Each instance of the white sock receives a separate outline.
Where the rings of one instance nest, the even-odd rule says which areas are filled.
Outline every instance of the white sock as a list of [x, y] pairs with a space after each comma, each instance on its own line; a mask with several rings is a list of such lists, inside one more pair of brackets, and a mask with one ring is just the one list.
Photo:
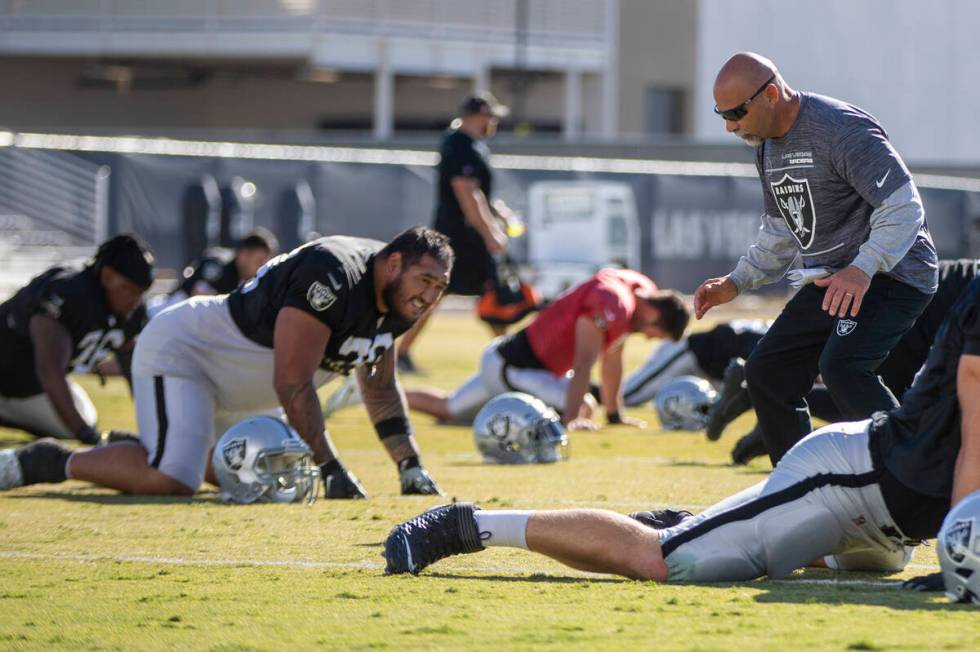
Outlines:
[[[70, 471], [71, 461], [74, 456], [78, 451], [76, 450], [71, 453], [66, 461], [65, 466], [65, 471], [66, 479], [73, 479]], [[85, 450], [91, 450], [90, 448]]]
[[9, 489], [22, 486], [23, 482], [22, 473], [19, 462], [13, 449], [0, 451], [0, 490]]
[[487, 547], [494, 546], [502, 546], [528, 549], [526, 541], [526, 527], [528, 519], [533, 512], [529, 510], [501, 510], [485, 511], [481, 510], [474, 513], [482, 544]]

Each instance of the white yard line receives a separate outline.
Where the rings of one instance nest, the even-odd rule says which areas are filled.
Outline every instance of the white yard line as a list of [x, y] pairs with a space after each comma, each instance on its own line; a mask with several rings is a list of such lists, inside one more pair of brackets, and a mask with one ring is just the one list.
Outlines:
[[[381, 570], [385, 564], [378, 562], [335, 562], [300, 560], [209, 559], [193, 559], [136, 555], [108, 555], [65, 553], [43, 553], [9, 550], [0, 552], [0, 559], [18, 559], [55, 560], [85, 562], [115, 562], [186, 566], [247, 566], [293, 568], [299, 569], [312, 568], [363, 570]], [[459, 571], [510, 574], [539, 574], [543, 575], [599, 578], [608, 576], [567, 569], [514, 567], [502, 566], [474, 566], [462, 567], [455, 564], [450, 570]], [[821, 579], [801, 578], [770, 580], [775, 583], [829, 586], [859, 586], [881, 588], [897, 588], [902, 580]], [[915, 569], [938, 570], [935, 566], [911, 564], [906, 568]]]

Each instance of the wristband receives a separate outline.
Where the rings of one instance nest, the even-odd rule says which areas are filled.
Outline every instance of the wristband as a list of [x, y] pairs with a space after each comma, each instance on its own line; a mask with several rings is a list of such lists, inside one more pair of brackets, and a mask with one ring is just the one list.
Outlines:
[[620, 424], [624, 423], [623, 422], [621, 414], [617, 411], [618, 412], [611, 412], [607, 413], [607, 423], [613, 425]]

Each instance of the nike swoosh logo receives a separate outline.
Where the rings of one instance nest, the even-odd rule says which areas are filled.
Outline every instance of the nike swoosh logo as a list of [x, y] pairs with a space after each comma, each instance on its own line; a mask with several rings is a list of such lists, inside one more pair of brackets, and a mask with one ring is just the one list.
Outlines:
[[890, 173], [890, 168], [881, 179], [876, 181], [876, 185], [878, 189], [882, 188], [886, 180]]

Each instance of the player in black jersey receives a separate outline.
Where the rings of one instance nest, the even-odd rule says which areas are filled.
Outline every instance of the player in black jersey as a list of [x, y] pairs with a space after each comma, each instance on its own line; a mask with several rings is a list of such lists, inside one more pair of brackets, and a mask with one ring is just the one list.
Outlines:
[[133, 382], [141, 446], [112, 446], [75, 453], [68, 462], [68, 451], [48, 443], [41, 454], [19, 451], [23, 483], [82, 479], [130, 493], [149, 495], [187, 495], [195, 493], [207, 474], [208, 452], [225, 429], [245, 418], [259, 414], [284, 415], [313, 451], [322, 473], [327, 498], [365, 498], [365, 493], [356, 478], [341, 465], [325, 428], [316, 388], [339, 375], [355, 372], [373, 426], [399, 470], [403, 494], [438, 494], [439, 488], [420, 463], [402, 389], [397, 379], [394, 340], [439, 299], [447, 285], [454, 258], [444, 235], [420, 226], [401, 233], [389, 243], [339, 236], [321, 238], [269, 261], [252, 279], [228, 295], [194, 297], [155, 316], [139, 338], [133, 361]]
[[[937, 291], [926, 308], [876, 371], [895, 396], [901, 398], [911, 385], [916, 374], [926, 360], [930, 348], [942, 322], [961, 295], [980, 272], [980, 259], [959, 259], [939, 261], [939, 285]], [[713, 409], [709, 420], [708, 437], [717, 439], [724, 427], [752, 405], [743, 381], [744, 373], [740, 361], [727, 370], [725, 382], [720, 399]], [[844, 419], [824, 385], [818, 385], [806, 396], [811, 414], [827, 422], [837, 422]], [[760, 432], [754, 429], [738, 441], [732, 452], [733, 461], [737, 464], [744, 464], [755, 457], [765, 455], [767, 451]]]
[[115, 353], [127, 372], [134, 339], [147, 320], [141, 297], [153, 281], [153, 256], [145, 244], [133, 235], [114, 236], [100, 246], [93, 261], [84, 267], [56, 266], [42, 273], [0, 306], [0, 358], [4, 363], [4, 373], [0, 375], [0, 423], [36, 434], [64, 439], [75, 438], [92, 445], [98, 441], [96, 409], [85, 392], [67, 374], [93, 372], [109, 353]]
[[935, 535], [950, 508], [980, 488], [980, 338], [980, 278], [969, 284], [942, 324], [925, 363], [898, 408], [863, 421], [833, 424], [811, 433], [782, 457], [769, 478], [696, 515], [664, 528], [640, 525], [644, 521], [602, 510], [560, 510], [554, 511], [480, 510], [467, 502], [438, 507], [393, 528], [385, 544], [386, 573], [417, 573], [435, 561], [454, 554], [478, 552], [492, 545], [518, 547], [544, 554], [583, 570], [671, 582], [743, 581], [766, 575], [777, 578], [828, 555], [831, 567], [852, 570], [894, 571], [903, 568], [909, 557], [909, 547]]
[[151, 316], [191, 296], [226, 294], [231, 292], [243, 281], [252, 278], [256, 273], [270, 258], [278, 253], [278, 241], [272, 233], [263, 227], [256, 227], [242, 238], [234, 250], [220, 247], [208, 248], [201, 258], [185, 268], [178, 286], [169, 294], [156, 296], [149, 304], [149, 312]]

